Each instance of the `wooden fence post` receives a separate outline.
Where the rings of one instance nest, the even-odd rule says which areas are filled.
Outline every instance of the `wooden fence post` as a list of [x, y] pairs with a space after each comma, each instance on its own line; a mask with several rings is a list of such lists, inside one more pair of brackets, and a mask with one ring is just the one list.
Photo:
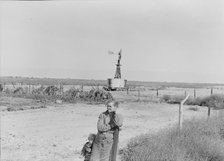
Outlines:
[[183, 104], [186, 102], [189, 97], [189, 93], [185, 98], [185, 99], [180, 102], [179, 109], [179, 134], [182, 129], [182, 121], [183, 123], [182, 112]]
[[34, 85], [32, 85], [32, 89], [31, 94], [35, 89]]
[[60, 83], [60, 95], [63, 95], [64, 94], [63, 89], [63, 85], [64, 84]]
[[13, 81], [12, 84], [13, 88], [15, 88], [15, 85]]
[[3, 91], [5, 91], [6, 87], [6, 83], [4, 81], [3, 87]]
[[140, 90], [138, 90], [138, 101], [140, 101]]
[[31, 85], [29, 83], [29, 95], [31, 92]]
[[211, 88], [211, 95], [213, 95], [213, 88]]
[[81, 86], [81, 90], [83, 91], [84, 87], [83, 88], [83, 83]]
[[194, 98], [198, 97], [196, 95], [196, 89], [194, 87]]
[[159, 95], [159, 89], [157, 87], [157, 98]]
[[210, 117], [211, 109], [212, 108], [208, 107], [208, 119]]

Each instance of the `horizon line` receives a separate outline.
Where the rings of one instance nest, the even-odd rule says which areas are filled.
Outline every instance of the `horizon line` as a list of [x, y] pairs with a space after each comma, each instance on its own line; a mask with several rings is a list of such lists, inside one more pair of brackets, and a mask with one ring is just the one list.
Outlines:
[[[88, 80], [103, 81], [107, 81], [107, 79], [98, 79], [88, 78], [90, 79], [84, 78], [68, 78], [62, 77], [64, 78], [54, 77], [43, 77], [27, 76], [4, 76], [0, 75], [0, 78], [6, 77], [10, 77], [17, 78], [15, 77], [21, 78], [36, 79], [60, 79], [67, 80], [65, 79], [78, 80]], [[126, 81], [133, 82], [138, 82], [153, 83], [175, 83], [182, 84], [180, 83], [189, 84], [207, 84], [220, 85], [224, 85], [224, 83], [220, 83], [204, 82], [205, 83], [199, 82], [182, 82], [178, 81], [180, 82], [176, 81], [178, 82], [170, 81], [149, 81], [133, 80], [128, 80]], [[1, 78], [0, 81], [1, 83]]]

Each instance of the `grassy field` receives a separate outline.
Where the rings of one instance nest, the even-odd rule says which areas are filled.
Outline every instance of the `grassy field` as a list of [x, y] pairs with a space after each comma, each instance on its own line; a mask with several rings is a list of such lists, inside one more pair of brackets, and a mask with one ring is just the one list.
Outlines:
[[183, 129], [179, 135], [178, 131], [176, 127], [169, 129], [162, 130], [155, 134], [149, 134], [141, 135], [132, 139], [128, 144], [127, 147], [121, 150], [122, 157], [122, 161], [185, 161], [224, 161], [224, 113], [221, 114], [208, 120], [198, 120], [194, 119], [189, 121], [184, 122]]

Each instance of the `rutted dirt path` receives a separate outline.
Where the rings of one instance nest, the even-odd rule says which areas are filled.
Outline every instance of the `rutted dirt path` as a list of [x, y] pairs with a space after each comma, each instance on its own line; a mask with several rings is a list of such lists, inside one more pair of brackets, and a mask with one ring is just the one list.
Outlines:
[[[84, 159], [79, 158], [80, 151], [87, 138], [89, 133], [96, 133], [96, 125], [98, 117], [101, 112], [105, 111], [106, 107], [102, 105], [70, 104], [61, 104], [63, 105], [49, 106], [45, 109], [26, 110], [22, 111], [8, 112], [1, 112], [1, 160], [4, 161], [69, 161], [80, 161]], [[127, 143], [129, 139], [140, 134], [148, 132], [154, 132], [162, 128], [171, 126], [178, 122], [178, 105], [159, 104], [139, 103], [130, 103], [128, 104], [121, 104], [121, 106], [118, 110], [118, 113], [122, 113], [124, 117], [124, 125], [120, 134], [120, 147], [124, 147]], [[198, 107], [198, 111], [187, 110], [187, 105], [184, 111], [184, 119], [189, 119], [193, 117], [199, 118], [200, 117], [206, 117], [207, 113], [207, 108]]]

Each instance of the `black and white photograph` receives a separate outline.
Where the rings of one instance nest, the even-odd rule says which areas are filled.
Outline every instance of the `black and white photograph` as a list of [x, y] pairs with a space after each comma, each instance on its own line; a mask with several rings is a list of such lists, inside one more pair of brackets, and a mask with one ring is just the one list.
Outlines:
[[6, 161], [224, 161], [224, 0], [218, 0], [15, 0], [1, 0], [0, 5], [0, 106], [1, 110], [0, 119], [0, 161]]

